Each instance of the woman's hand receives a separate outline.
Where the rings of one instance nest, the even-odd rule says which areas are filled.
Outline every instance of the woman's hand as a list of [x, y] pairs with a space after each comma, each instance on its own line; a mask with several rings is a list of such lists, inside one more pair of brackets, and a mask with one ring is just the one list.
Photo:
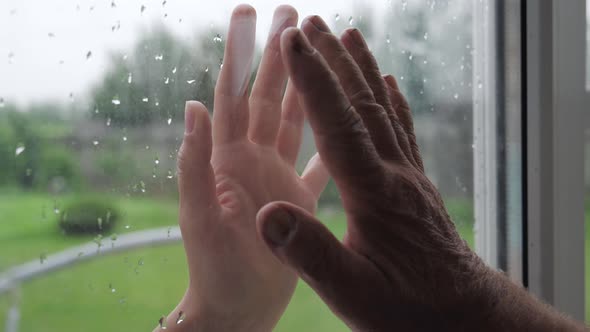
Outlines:
[[[329, 177], [319, 158], [313, 158], [303, 175], [299, 176], [294, 168], [301, 140], [303, 117], [293, 86], [289, 86], [283, 99], [287, 75], [281, 56], [280, 37], [284, 29], [297, 25], [297, 12], [289, 6], [281, 6], [276, 10], [269, 38], [252, 92], [248, 95], [251, 67], [254, 50], [256, 14], [252, 7], [241, 5], [234, 10], [228, 34], [223, 65], [215, 91], [214, 112], [212, 127], [206, 107], [197, 102], [187, 102], [185, 114], [186, 131], [178, 159], [180, 202], [180, 225], [189, 266], [190, 282], [186, 293], [180, 304], [167, 318], [167, 331], [271, 331], [288, 304], [296, 285], [297, 277], [293, 270], [282, 264], [268, 249], [256, 230], [256, 214], [261, 207], [270, 201], [283, 200], [298, 205], [309, 213], [314, 213], [317, 200]], [[180, 316], [186, 317], [179, 325], [175, 323]]]

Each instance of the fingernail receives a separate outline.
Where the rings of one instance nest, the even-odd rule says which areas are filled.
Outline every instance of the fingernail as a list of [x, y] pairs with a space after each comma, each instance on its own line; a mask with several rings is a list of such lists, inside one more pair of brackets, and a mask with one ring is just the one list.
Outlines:
[[298, 31], [294, 38], [292, 42], [292, 48], [296, 53], [301, 54], [306, 54], [310, 55], [314, 53], [315, 51], [307, 39], [303, 34], [301, 31]]
[[310, 18], [309, 17], [309, 22], [313, 24], [316, 28], [317, 29], [323, 32], [330, 32], [330, 29], [320, 16], [315, 15]]
[[191, 107], [192, 101], [187, 101], [185, 105], [185, 134], [189, 134], [193, 131], [195, 123], [195, 112]]
[[354, 28], [349, 30], [348, 33], [352, 40], [357, 46], [365, 48], [367, 47], [367, 45], [362, 34], [359, 29]]
[[283, 208], [277, 208], [271, 212], [264, 224], [263, 233], [267, 241], [275, 247], [284, 247], [293, 237], [297, 227], [296, 220], [292, 214]]

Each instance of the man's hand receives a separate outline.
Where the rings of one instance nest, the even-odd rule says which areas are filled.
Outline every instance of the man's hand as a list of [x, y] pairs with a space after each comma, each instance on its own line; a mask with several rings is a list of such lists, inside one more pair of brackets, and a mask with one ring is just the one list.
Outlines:
[[573, 323], [561, 319], [500, 274], [488, 269], [459, 236], [434, 185], [426, 177], [414, 135], [411, 114], [407, 103], [392, 76], [382, 77], [376, 62], [358, 30], [349, 28], [340, 40], [332, 34], [325, 23], [317, 16], [305, 20], [301, 30], [290, 28], [283, 33], [281, 43], [284, 60], [292, 82], [299, 94], [300, 102], [311, 124], [320, 156], [338, 186], [347, 215], [347, 232], [342, 242], [336, 239], [324, 225], [303, 209], [287, 202], [272, 202], [260, 210], [257, 223], [259, 231], [279, 259], [296, 270], [301, 278], [309, 284], [353, 331], [548, 331], [563, 330], [574, 327]]
[[[186, 131], [178, 159], [180, 202], [180, 224], [189, 267], [190, 283], [184, 298], [175, 310], [167, 317], [167, 331], [233, 331], [271, 331], [289, 302], [298, 279], [293, 270], [282, 264], [268, 249], [256, 231], [255, 220], [258, 210], [266, 203], [277, 200], [284, 200], [300, 206], [309, 213], [314, 213], [317, 200], [329, 177], [319, 158], [312, 158], [303, 176], [299, 176], [294, 168], [301, 140], [303, 117], [293, 86], [289, 87], [283, 99], [287, 75], [281, 56], [280, 37], [284, 29], [297, 25], [297, 12], [289, 6], [281, 6], [276, 10], [266, 49], [250, 97], [248, 86], [254, 49], [256, 15], [253, 7], [242, 5], [234, 9], [228, 34], [223, 67], [215, 90], [214, 113], [212, 127], [206, 107], [197, 102], [187, 102], [185, 114]], [[175, 323], [180, 316], [186, 316], [180, 324]]]

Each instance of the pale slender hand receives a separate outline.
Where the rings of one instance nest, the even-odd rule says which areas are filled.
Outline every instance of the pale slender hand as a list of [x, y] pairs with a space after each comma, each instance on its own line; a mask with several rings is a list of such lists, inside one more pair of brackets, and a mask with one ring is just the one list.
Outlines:
[[[300, 178], [294, 167], [301, 141], [303, 117], [294, 89], [289, 86], [284, 96], [287, 73], [282, 61], [280, 39], [282, 31], [297, 24], [297, 12], [290, 6], [281, 6], [276, 11], [266, 47], [250, 97], [248, 91], [255, 38], [256, 13], [251, 6], [241, 5], [234, 10], [228, 34], [223, 65], [215, 91], [214, 112], [212, 127], [206, 108], [199, 102], [188, 102], [185, 113], [186, 131], [178, 159], [180, 204], [180, 224], [189, 267], [190, 281], [186, 294], [175, 310], [167, 318], [167, 331], [270, 331], [278, 321], [293, 293], [297, 279], [293, 270], [282, 264], [267, 248], [256, 229], [256, 216], [259, 209], [268, 202], [282, 199], [297, 205], [313, 214], [318, 197], [327, 183], [328, 175], [319, 158], [313, 158]], [[181, 324], [175, 324], [182, 311], [185, 318]]]

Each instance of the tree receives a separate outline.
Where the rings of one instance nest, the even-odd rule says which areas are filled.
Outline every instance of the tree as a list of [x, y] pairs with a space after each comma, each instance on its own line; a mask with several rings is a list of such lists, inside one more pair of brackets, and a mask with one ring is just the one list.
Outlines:
[[174, 36], [163, 27], [157, 27], [152, 34], [147, 35], [136, 43], [129, 57], [118, 53], [112, 55], [110, 68], [92, 93], [91, 116], [96, 119], [101, 119], [109, 124], [124, 127], [138, 126], [160, 120], [167, 121], [177, 118], [182, 119], [184, 111], [184, 100], [198, 100], [211, 107], [215, 82], [213, 78], [218, 72], [224, 49], [224, 44], [220, 36], [212, 29], [201, 35], [196, 41], [196, 47], [192, 47]]

